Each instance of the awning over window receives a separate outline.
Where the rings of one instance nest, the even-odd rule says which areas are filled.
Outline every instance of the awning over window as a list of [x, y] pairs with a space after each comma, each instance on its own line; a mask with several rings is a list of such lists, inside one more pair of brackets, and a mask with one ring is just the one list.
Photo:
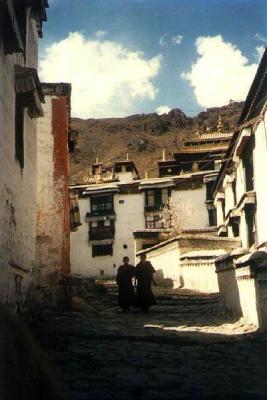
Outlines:
[[[11, 54], [15, 52], [23, 52], [25, 47], [25, 43], [23, 41], [23, 34], [22, 29], [26, 22], [21, 17], [21, 21], [19, 21], [15, 11], [14, 0], [0, 0], [0, 35], [3, 39], [4, 50], [6, 54]], [[25, 14], [26, 12], [26, 8], [25, 1], [21, 1], [21, 10], [25, 7]]]
[[42, 108], [41, 103], [44, 103], [44, 96], [42, 90], [41, 84], [39, 80], [38, 75], [36, 69], [24, 67], [17, 65], [15, 67], [15, 90], [17, 94], [23, 95], [24, 99], [25, 105], [28, 109], [29, 114], [31, 118], [35, 118], [43, 116], [43, 112]]

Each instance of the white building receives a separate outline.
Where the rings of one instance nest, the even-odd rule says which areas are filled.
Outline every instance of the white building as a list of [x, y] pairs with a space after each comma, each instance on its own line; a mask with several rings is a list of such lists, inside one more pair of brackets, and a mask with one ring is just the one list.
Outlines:
[[141, 180], [133, 162], [128, 160], [116, 162], [113, 168], [106, 170], [100, 162], [93, 165], [92, 175], [85, 176], [83, 184], [71, 185], [70, 189], [72, 193], [77, 195], [79, 204], [82, 225], [71, 234], [71, 273], [86, 277], [112, 277], [116, 275], [118, 266], [122, 263], [123, 256], [129, 256], [131, 264], [136, 264], [136, 252], [151, 247], [159, 243], [161, 234], [169, 231], [163, 225], [161, 218], [162, 207], [166, 204], [169, 198], [186, 209], [186, 217], [183, 223], [183, 229], [195, 233], [205, 230], [209, 232], [215, 230], [211, 225], [207, 205], [209, 201], [209, 179], [214, 180], [214, 170], [209, 170], [190, 172], [179, 175], [162, 176], [158, 178], [147, 178]]
[[265, 173], [267, 166], [267, 144], [266, 121], [266, 95], [267, 91], [266, 82], [267, 55], [266, 50], [253, 83], [248, 94], [239, 122], [239, 126], [233, 137], [226, 155], [226, 159], [218, 177], [215, 188], [215, 203], [217, 211], [217, 217], [219, 229], [219, 235], [234, 237], [240, 237], [244, 249], [254, 249], [265, 248], [267, 240], [267, 216], [266, 209], [267, 187], [267, 177]]
[[37, 179], [36, 118], [43, 115], [42, 107], [43, 95], [37, 72], [38, 37], [42, 37], [42, 23], [46, 18], [47, 1], [40, 0], [18, 1], [0, 1], [0, 143], [0, 162], [1, 166], [0, 181], [0, 252], [1, 256], [0, 269], [0, 302], [11, 304], [17, 304], [21, 302], [28, 286], [35, 259], [36, 218], [36, 185]]

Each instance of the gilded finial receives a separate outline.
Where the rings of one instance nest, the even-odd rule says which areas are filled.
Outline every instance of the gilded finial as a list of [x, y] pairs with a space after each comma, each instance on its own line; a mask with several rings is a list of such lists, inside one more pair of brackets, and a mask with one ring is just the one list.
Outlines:
[[223, 128], [224, 128], [221, 117], [221, 114], [219, 114], [217, 126], [217, 131], [219, 132], [223, 132]]
[[96, 156], [96, 164], [100, 163], [99, 162], [99, 158], [100, 157]]
[[162, 161], [166, 161], [166, 149], [164, 146], [162, 153]]
[[148, 170], [146, 170], [145, 173], [145, 179], [148, 179]]
[[129, 153], [127, 153], [126, 156], [126, 160], [129, 161]]

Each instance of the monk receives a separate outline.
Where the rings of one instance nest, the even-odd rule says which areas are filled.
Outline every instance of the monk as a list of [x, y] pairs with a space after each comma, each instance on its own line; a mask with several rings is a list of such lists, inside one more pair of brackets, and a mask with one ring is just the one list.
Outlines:
[[146, 255], [142, 254], [140, 257], [140, 262], [136, 265], [135, 272], [135, 276], [137, 285], [136, 300], [136, 305], [141, 308], [143, 312], [148, 313], [150, 306], [156, 303], [151, 287], [152, 283], [156, 286], [153, 276], [155, 270], [150, 262], [146, 260]]
[[134, 295], [133, 278], [135, 274], [135, 267], [129, 264], [129, 257], [125, 256], [124, 258], [123, 256], [123, 264], [119, 267], [116, 279], [119, 289], [119, 306], [122, 308], [123, 312], [129, 312], [134, 300]]

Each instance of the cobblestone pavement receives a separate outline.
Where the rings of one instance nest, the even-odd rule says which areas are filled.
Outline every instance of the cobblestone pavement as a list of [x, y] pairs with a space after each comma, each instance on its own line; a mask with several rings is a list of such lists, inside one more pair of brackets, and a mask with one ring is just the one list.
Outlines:
[[87, 303], [74, 299], [75, 311], [60, 314], [39, 326], [39, 340], [49, 353], [72, 400], [121, 400], [142, 399], [146, 400], [197, 399], [242, 399], [267, 399], [267, 350], [265, 337], [255, 333], [255, 328], [247, 324], [242, 320], [237, 321], [231, 320], [221, 312], [219, 300], [217, 294], [203, 295], [181, 290], [169, 291], [157, 289], [157, 305], [152, 308], [150, 314], [144, 314], [134, 311], [129, 314], [122, 314], [116, 304], [116, 294], [113, 288], [109, 287], [107, 292], [103, 291], [88, 293]]

